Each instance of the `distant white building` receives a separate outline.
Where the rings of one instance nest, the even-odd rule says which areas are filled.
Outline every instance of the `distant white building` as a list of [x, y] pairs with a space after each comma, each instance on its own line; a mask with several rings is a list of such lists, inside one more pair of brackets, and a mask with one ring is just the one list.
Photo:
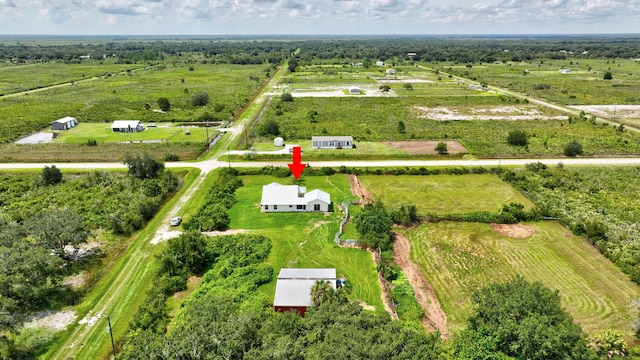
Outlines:
[[112, 132], [139, 132], [145, 129], [142, 122], [138, 120], [115, 120], [111, 126]]
[[71, 117], [65, 117], [54, 121], [50, 123], [52, 130], [67, 130], [77, 126], [78, 122], [75, 118]]
[[376, 63], [377, 64], [375, 65], [379, 67], [384, 66], [384, 62], [382, 61], [377, 61]]
[[564, 74], [571, 74], [572, 72], [572, 70], [570, 69], [561, 69], [560, 68], [559, 73]]
[[348, 92], [349, 90], [349, 94], [354, 95], [360, 95], [361, 93], [361, 89], [359, 87], [353, 86], [351, 87], [349, 87]]
[[352, 148], [354, 147], [353, 138], [352, 136], [312, 136], [312, 148], [321, 149], [335, 149]]
[[386, 69], [386, 75], [392, 75], [396, 74], [396, 70], [391, 68], [387, 68], [389, 69]]
[[279, 147], [284, 146], [284, 139], [281, 137], [276, 137], [274, 140], [274, 146]]
[[263, 186], [261, 202], [260, 204], [262, 212], [324, 212], [328, 211], [331, 203], [330, 195], [324, 191], [316, 189], [310, 192], [306, 192], [306, 188], [298, 185], [284, 185], [274, 182]]

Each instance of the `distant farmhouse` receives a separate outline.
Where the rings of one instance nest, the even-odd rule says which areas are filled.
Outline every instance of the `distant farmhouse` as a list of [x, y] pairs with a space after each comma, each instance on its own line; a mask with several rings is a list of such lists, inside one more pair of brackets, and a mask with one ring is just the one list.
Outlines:
[[376, 64], [376, 66], [384, 66], [384, 62], [382, 61], [377, 61]]
[[65, 117], [54, 121], [50, 123], [52, 130], [67, 130], [77, 126], [78, 122], [75, 118], [71, 117]]
[[139, 132], [145, 129], [142, 122], [138, 120], [115, 120], [111, 126], [112, 132]]
[[274, 310], [280, 312], [295, 311], [302, 315], [304, 315], [309, 307], [313, 306], [311, 295], [311, 290], [317, 280], [321, 280], [328, 281], [335, 290], [337, 281], [335, 268], [282, 268], [278, 276], [273, 306]]
[[312, 136], [312, 148], [321, 149], [335, 149], [352, 148], [354, 147], [353, 140], [353, 136]]
[[306, 192], [306, 188], [298, 185], [284, 185], [275, 182], [263, 186], [261, 202], [261, 210], [264, 212], [324, 212], [329, 211], [331, 201], [329, 193], [317, 189], [310, 192]]

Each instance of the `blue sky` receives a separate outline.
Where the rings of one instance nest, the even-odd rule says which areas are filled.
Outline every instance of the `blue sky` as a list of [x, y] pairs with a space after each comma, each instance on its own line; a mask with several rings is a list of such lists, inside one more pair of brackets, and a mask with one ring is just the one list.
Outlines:
[[148, 35], [182, 34], [186, 35], [205, 34], [213, 35], [246, 34], [451, 34], [574, 34], [597, 33], [640, 33], [640, 0], [634, 0], [0, 0], [0, 34], [115, 35], [139, 34]]

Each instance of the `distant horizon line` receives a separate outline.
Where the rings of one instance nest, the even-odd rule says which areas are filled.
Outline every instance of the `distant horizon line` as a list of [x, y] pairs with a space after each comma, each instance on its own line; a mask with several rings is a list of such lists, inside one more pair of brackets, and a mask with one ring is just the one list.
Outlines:
[[437, 33], [427, 34], [429, 33], [415, 34], [410, 33], [402, 34], [194, 34], [93, 34], [28, 34], [24, 33], [20, 34], [0, 34], [0, 37], [157, 37], [257, 37], [446, 37], [460, 37], [464, 36], [471, 37], [498, 37], [502, 36], [511, 37], [523, 36], [530, 37], [580, 37], [593, 36], [600, 37], [623, 36], [640, 36], [640, 33], [615, 33], [610, 33], [474, 33]]

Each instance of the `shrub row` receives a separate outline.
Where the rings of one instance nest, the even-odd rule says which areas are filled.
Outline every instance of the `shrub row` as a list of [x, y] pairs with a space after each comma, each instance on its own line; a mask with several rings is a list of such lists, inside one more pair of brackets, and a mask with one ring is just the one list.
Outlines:
[[218, 177], [207, 195], [205, 202], [193, 216], [183, 224], [183, 228], [187, 230], [212, 231], [215, 230], [226, 230], [230, 220], [228, 216], [228, 211], [236, 201], [234, 194], [235, 190], [243, 185], [241, 180], [238, 177], [238, 171], [230, 168], [221, 168]]

